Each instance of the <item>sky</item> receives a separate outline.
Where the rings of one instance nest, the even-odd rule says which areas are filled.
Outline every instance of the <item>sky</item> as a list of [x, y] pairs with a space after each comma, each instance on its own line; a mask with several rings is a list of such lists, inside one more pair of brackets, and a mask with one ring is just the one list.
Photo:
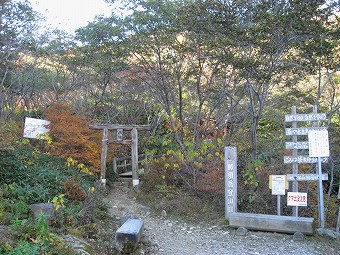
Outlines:
[[112, 7], [103, 0], [29, 0], [34, 10], [40, 13], [44, 16], [46, 20], [43, 25], [46, 27], [57, 28], [65, 31], [73, 35], [76, 28], [82, 27], [87, 25], [89, 21], [92, 21], [96, 15], [110, 16]]

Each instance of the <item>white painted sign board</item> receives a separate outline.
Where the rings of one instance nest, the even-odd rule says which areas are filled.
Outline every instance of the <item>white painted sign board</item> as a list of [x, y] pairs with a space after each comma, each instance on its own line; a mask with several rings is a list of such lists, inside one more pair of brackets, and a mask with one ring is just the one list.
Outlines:
[[322, 121], [327, 119], [327, 115], [324, 113], [313, 113], [309, 114], [289, 114], [285, 115], [285, 122], [298, 122], [315, 121]]
[[[318, 158], [312, 157], [310, 157], [306, 155], [301, 155], [299, 156], [284, 156], [284, 164], [289, 164], [298, 163], [307, 164], [318, 163]], [[326, 157], [321, 157], [321, 161], [322, 163], [326, 163], [328, 162], [328, 158]]]
[[24, 132], [23, 137], [28, 138], [37, 138], [38, 136], [43, 134], [49, 132], [49, 129], [45, 127], [50, 124], [50, 122], [46, 120], [31, 118], [26, 117], [25, 120]]
[[123, 129], [117, 129], [116, 134], [117, 141], [123, 141]]
[[309, 157], [329, 157], [329, 146], [328, 131], [326, 130], [313, 130], [308, 132], [309, 152]]
[[287, 136], [302, 135], [308, 135], [308, 132], [313, 131], [318, 131], [327, 130], [327, 128], [325, 127], [305, 127], [303, 128], [287, 128], [285, 129], [285, 133]]
[[285, 175], [271, 175], [272, 181], [272, 195], [285, 195], [285, 184], [286, 180]]
[[236, 211], [236, 207], [237, 199], [235, 189], [236, 191], [237, 185], [237, 181], [235, 177], [236, 177], [237, 173], [235, 173], [236, 168], [235, 165], [234, 161], [230, 160], [227, 160], [226, 163], [226, 188], [227, 186], [226, 192], [227, 192], [226, 196], [226, 200], [228, 213], [234, 212]]
[[[319, 175], [317, 174], [287, 174], [287, 180], [290, 181], [296, 181], [294, 180], [301, 181], [315, 181], [319, 179]], [[325, 173], [321, 175], [322, 180], [328, 180], [328, 175], [329, 174]]]
[[295, 192], [288, 192], [287, 197], [287, 206], [307, 206], [307, 193]]
[[286, 144], [286, 149], [308, 149], [309, 147], [308, 141], [303, 141], [299, 142], [288, 142], [284, 143]]

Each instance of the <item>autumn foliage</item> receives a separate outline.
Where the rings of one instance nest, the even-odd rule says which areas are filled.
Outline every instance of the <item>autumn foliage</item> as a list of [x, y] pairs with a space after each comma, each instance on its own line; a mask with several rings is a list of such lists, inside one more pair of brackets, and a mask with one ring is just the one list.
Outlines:
[[50, 130], [50, 136], [52, 139], [51, 152], [56, 155], [60, 155], [64, 158], [71, 158], [79, 163], [84, 164], [91, 169], [92, 172], [98, 172], [100, 168], [101, 138], [100, 133], [89, 129], [89, 125], [85, 119], [75, 114], [71, 107], [69, 105], [61, 103], [55, 103], [47, 108], [44, 113], [45, 119], [51, 122], [49, 126]]

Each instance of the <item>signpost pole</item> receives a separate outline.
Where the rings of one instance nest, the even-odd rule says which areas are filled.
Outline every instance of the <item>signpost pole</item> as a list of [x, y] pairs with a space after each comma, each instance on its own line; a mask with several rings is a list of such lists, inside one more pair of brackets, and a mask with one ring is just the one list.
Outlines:
[[281, 196], [279, 195], [277, 195], [277, 215], [280, 216], [281, 214]]
[[320, 227], [323, 228], [324, 228], [325, 224], [324, 219], [324, 203], [323, 194], [322, 177], [321, 161], [321, 157], [318, 157], [318, 176], [319, 174], [318, 182], [318, 186], [319, 204], [319, 215]]
[[[339, 206], [338, 215], [337, 219], [336, 228], [336, 232], [339, 232], [340, 224], [340, 204]], [[340, 182], [339, 184], [338, 199], [340, 199]]]
[[[293, 163], [292, 166], [292, 174], [298, 174], [298, 163]], [[293, 192], [298, 192], [298, 183], [295, 179], [292, 184], [292, 188]], [[298, 217], [298, 206], [294, 206], [293, 208], [292, 206], [292, 216], [297, 217]], [[293, 143], [297, 143], [297, 136], [295, 135], [292, 136], [292, 141]], [[292, 114], [296, 114], [296, 106], [292, 106], [291, 112]], [[298, 153], [297, 154], [297, 149], [293, 149], [292, 152], [293, 156], [296, 157], [297, 157]], [[293, 121], [292, 124], [292, 128], [297, 128], [297, 122]]]

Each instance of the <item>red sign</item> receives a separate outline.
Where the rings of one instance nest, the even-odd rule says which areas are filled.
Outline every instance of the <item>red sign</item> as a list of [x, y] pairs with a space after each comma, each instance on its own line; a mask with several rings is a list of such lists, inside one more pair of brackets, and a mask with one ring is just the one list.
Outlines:
[[293, 192], [288, 192], [287, 199], [287, 205], [290, 206], [307, 206], [307, 193]]

